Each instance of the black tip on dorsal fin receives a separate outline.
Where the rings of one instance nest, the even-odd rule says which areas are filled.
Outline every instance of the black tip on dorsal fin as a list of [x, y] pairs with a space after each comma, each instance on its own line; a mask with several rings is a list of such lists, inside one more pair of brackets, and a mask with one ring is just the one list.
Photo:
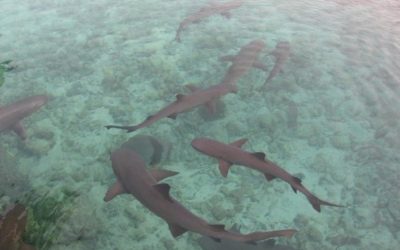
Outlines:
[[299, 178], [294, 176], [293, 179], [296, 183], [301, 185], [302, 180]]
[[168, 116], [167, 117], [171, 119], [176, 119], [177, 115], [175, 112], [174, 114], [172, 114]]
[[177, 94], [176, 96], [176, 100], [179, 101], [183, 100], [181, 99], [184, 98], [185, 95], [183, 94]]
[[218, 243], [222, 241], [220, 240], [222, 239], [214, 237], [210, 236], [210, 238], [216, 242], [218, 242]]
[[216, 231], [220, 232], [225, 231], [225, 225], [221, 224], [210, 224], [209, 226], [215, 230]]
[[255, 152], [251, 154], [260, 160], [265, 161], [265, 157], [266, 157], [265, 153], [261, 152]]
[[170, 185], [165, 183], [162, 183], [154, 185], [154, 189], [155, 187], [160, 193], [161, 194], [162, 194], [164, 198], [171, 202], [173, 202], [172, 198], [171, 198], [169, 193], [170, 189]]
[[[301, 183], [301, 179], [297, 177], [293, 176], [293, 180], [296, 184], [301, 185], [303, 185]], [[294, 192], [297, 193], [297, 190], [293, 185], [291, 186]]]

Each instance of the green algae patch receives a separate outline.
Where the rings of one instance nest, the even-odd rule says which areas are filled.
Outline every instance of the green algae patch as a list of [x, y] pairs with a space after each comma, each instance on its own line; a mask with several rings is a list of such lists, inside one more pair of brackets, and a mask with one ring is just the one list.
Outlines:
[[45, 195], [37, 190], [29, 194], [23, 199], [23, 203], [26, 204], [28, 213], [28, 219], [25, 233], [23, 235], [24, 242], [34, 246], [38, 249], [48, 249], [53, 245], [60, 234], [60, 225], [68, 219], [71, 209], [73, 206], [75, 198], [78, 196], [75, 192], [64, 189], [59, 191], [45, 194]]

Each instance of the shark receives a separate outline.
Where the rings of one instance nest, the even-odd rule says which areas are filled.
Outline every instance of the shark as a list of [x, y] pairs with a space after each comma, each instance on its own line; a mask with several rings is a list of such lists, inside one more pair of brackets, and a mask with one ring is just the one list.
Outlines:
[[233, 0], [235, 1], [231, 1], [223, 3], [214, 3], [204, 7], [199, 10], [191, 15], [187, 16], [180, 24], [176, 32], [175, 40], [178, 42], [182, 42], [180, 36], [181, 32], [191, 24], [200, 22], [202, 20], [213, 15], [220, 14], [228, 18], [230, 18], [230, 10], [240, 7], [243, 3], [245, 1], [241, 0]]
[[214, 112], [215, 108], [215, 101], [219, 98], [229, 93], [236, 93], [237, 89], [235, 85], [225, 84], [221, 84], [213, 85], [205, 89], [201, 89], [189, 84], [185, 86], [192, 92], [186, 95], [182, 94], [176, 94], [176, 100], [160, 110], [156, 113], [147, 117], [144, 121], [136, 125], [130, 126], [109, 125], [105, 126], [108, 129], [112, 128], [123, 129], [128, 132], [132, 132], [138, 129], [149, 126], [159, 120], [166, 117], [174, 119], [176, 118], [177, 114], [181, 113], [186, 112], [196, 107], [203, 105], [210, 109], [210, 112]]
[[276, 75], [283, 71], [283, 67], [285, 63], [288, 59], [289, 58], [291, 49], [290, 48], [290, 43], [286, 41], [280, 41], [282, 42], [278, 42], [274, 50], [274, 51], [270, 53], [275, 57], [275, 63], [266, 80], [264, 83], [264, 88], [266, 87], [267, 83], [273, 79]]
[[21, 120], [30, 115], [41, 108], [45, 104], [46, 104], [49, 98], [45, 95], [38, 95], [34, 96], [28, 97], [8, 105], [0, 107], [0, 132], [10, 129], [14, 131], [21, 139], [26, 140], [26, 133], [21, 123]]
[[170, 195], [170, 186], [165, 183], [159, 183], [159, 181], [177, 173], [172, 171], [158, 170], [158, 175], [147, 170], [143, 159], [133, 150], [126, 148], [119, 148], [111, 153], [112, 168], [117, 180], [106, 193], [104, 200], [109, 201], [119, 194], [128, 193], [132, 195], [142, 204], [153, 213], [161, 218], [168, 223], [171, 234], [175, 238], [183, 234], [188, 231], [194, 232], [211, 237], [217, 240], [225, 239], [243, 242], [254, 242], [259, 241], [273, 237], [290, 237], [297, 231], [290, 229], [266, 232], [255, 232], [247, 234], [242, 234], [225, 230], [224, 226], [218, 224], [214, 225], [207, 222], [191, 212], [182, 205]]
[[295, 192], [299, 191], [305, 195], [315, 210], [319, 212], [321, 211], [320, 205], [323, 205], [341, 207], [343, 206], [321, 200], [302, 185], [301, 179], [290, 174], [279, 166], [266, 158], [265, 154], [262, 152], [251, 153], [241, 149], [242, 145], [247, 142], [247, 139], [241, 139], [229, 144], [225, 144], [218, 141], [203, 137], [192, 139], [191, 144], [193, 148], [202, 153], [215, 158], [219, 160], [219, 169], [222, 176], [226, 177], [231, 166], [233, 164], [245, 166], [263, 173], [268, 181], [279, 178], [288, 183]]
[[236, 84], [236, 83], [240, 77], [248, 72], [250, 68], [254, 67], [262, 70], [267, 72], [267, 67], [257, 59], [262, 50], [265, 48], [265, 44], [261, 39], [253, 40], [241, 48], [237, 55], [230, 55], [221, 57], [219, 61], [231, 61], [232, 63], [228, 70], [220, 84]]

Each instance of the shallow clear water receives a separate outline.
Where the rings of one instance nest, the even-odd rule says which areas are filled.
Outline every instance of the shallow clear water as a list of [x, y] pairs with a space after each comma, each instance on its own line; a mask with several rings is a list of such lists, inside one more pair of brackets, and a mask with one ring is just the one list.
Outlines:
[[[278, 243], [300, 249], [397, 249], [400, 241], [400, 177], [398, 152], [400, 148], [400, 2], [391, 0], [246, 1], [241, 7], [231, 10], [231, 18], [215, 15], [188, 26], [181, 34], [181, 44], [174, 41], [176, 30], [183, 19], [206, 5], [209, 1], [111, 1], [107, 0], [93, 1], [18, 1], [0, 0], [0, 62], [10, 59], [16, 68], [4, 73], [5, 80], [0, 89], [0, 105], [6, 105], [30, 95], [46, 94], [51, 97], [48, 103], [23, 121], [28, 137], [25, 143], [12, 133], [3, 130], [0, 136], [1, 211], [17, 200], [24, 202], [33, 211], [43, 211], [53, 216], [35, 214], [35, 220], [40, 226], [24, 240], [43, 249], [200, 249], [198, 233], [187, 233], [174, 240], [165, 222], [150, 212], [130, 195], [120, 196], [107, 203], [103, 202], [104, 193], [115, 180], [108, 154], [134, 135], [120, 130], [105, 130], [106, 124], [136, 124], [174, 100], [177, 93], [188, 93], [184, 85], [191, 83], [204, 88], [220, 82], [231, 64], [217, 60], [220, 56], [237, 54], [241, 47], [255, 39], [261, 39], [267, 44], [258, 59], [268, 66], [268, 72], [252, 69], [237, 81], [238, 93], [223, 96], [223, 112], [215, 119], [205, 119], [198, 109], [179, 115], [175, 120], [163, 119], [134, 133], [151, 135], [173, 145], [169, 159], [158, 165], [163, 168], [180, 172], [164, 182], [170, 183], [172, 196], [193, 212], [213, 224], [240, 225], [242, 232], [294, 228], [299, 231], [290, 239], [278, 239]], [[341, 208], [323, 206], [321, 213], [315, 212], [302, 193], [294, 194], [287, 183], [277, 180], [267, 182], [260, 172], [234, 165], [227, 178], [221, 177], [215, 160], [190, 148], [191, 139], [206, 136], [227, 143], [243, 138], [249, 138], [243, 149], [253, 152], [264, 151], [268, 158], [292, 174], [302, 179], [304, 185], [319, 197], [346, 206]], [[279, 41], [289, 41], [290, 55], [280, 72], [262, 89], [263, 83], [276, 62], [271, 54]]]

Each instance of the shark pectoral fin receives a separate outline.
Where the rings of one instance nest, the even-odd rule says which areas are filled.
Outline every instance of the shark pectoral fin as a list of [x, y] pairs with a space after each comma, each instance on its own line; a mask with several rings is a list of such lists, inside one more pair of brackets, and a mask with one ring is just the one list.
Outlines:
[[172, 114], [166, 117], [169, 117], [167, 118], [174, 119], [175, 120], [177, 116], [177, 114], [175, 113], [173, 114]]
[[208, 114], [215, 114], [217, 110], [217, 105], [215, 100], [213, 100], [208, 102], [205, 104], [205, 108], [206, 107], [208, 112], [210, 113]]
[[220, 172], [223, 177], [226, 177], [229, 171], [229, 169], [232, 164], [228, 162], [223, 160], [219, 160], [219, 168]]
[[21, 123], [22, 122], [17, 122], [12, 128], [12, 129], [21, 139], [25, 140], [26, 138], [26, 132], [24, 128]]
[[225, 12], [221, 12], [221, 15], [229, 19], [231, 18], [231, 13], [227, 11]]
[[157, 189], [164, 198], [171, 202], [173, 202], [172, 198], [171, 198], [169, 193], [170, 189], [170, 185], [169, 185], [165, 183], [162, 183], [154, 185], [154, 188]]
[[184, 94], [177, 94], [176, 97], [176, 101], [178, 101], [178, 102], [182, 100], [185, 96]]
[[233, 61], [235, 59], [235, 55], [225, 55], [227, 56], [223, 56], [219, 58], [219, 61]]
[[184, 86], [192, 92], [194, 92], [200, 89], [200, 88], [192, 84], [188, 84]]
[[188, 230], [176, 224], [172, 224], [168, 223], [169, 227], [171, 233], [174, 238], [175, 238], [183, 234], [188, 231]]
[[241, 146], [247, 142], [247, 138], [243, 138], [241, 139], [240, 139], [229, 144], [229, 145], [234, 146], [239, 148], [243, 147]]
[[216, 242], [220, 243], [221, 241], [221, 239], [219, 238], [214, 237], [210, 236], [211, 239]]
[[260, 160], [265, 161], [265, 157], [266, 157], [265, 153], [261, 152], [253, 152], [255, 153], [251, 153], [251, 154]]
[[120, 194], [122, 194], [126, 193], [125, 189], [119, 181], [116, 181], [108, 190], [105, 195], [104, 199], [102, 199], [106, 202], [110, 201], [112, 199], [116, 196]]
[[258, 69], [262, 70], [266, 72], [268, 72], [268, 69], [266, 65], [259, 61], [255, 61], [252, 66]]
[[225, 229], [225, 225], [221, 224], [210, 224], [209, 226], [214, 230], [218, 232], [226, 231]]
[[276, 60], [279, 56], [279, 52], [275, 50], [271, 52], [268, 54], [274, 57], [275, 57]]
[[264, 175], [267, 180], [270, 181], [276, 178], [277, 177], [270, 174], [266, 173]]
[[164, 179], [175, 175], [179, 173], [178, 172], [166, 170], [158, 169], [153, 169], [149, 171], [156, 181], [158, 182]]

